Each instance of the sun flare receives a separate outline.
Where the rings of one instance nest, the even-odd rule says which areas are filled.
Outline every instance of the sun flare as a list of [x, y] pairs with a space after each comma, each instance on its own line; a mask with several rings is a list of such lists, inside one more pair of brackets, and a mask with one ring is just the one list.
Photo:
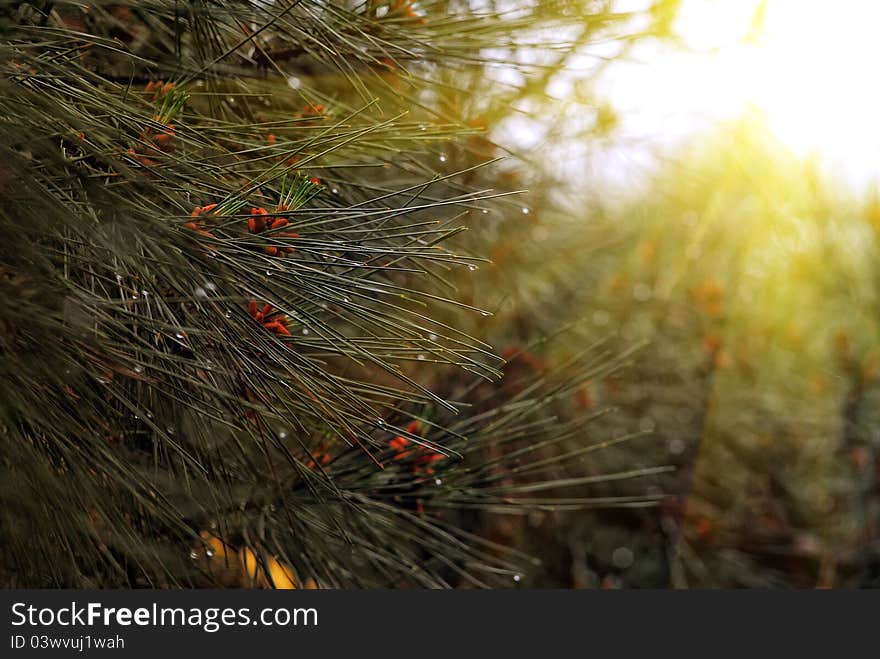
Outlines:
[[763, 118], [775, 136], [801, 156], [816, 156], [853, 184], [863, 185], [880, 177], [880, 86], [876, 82], [876, 64], [880, 59], [880, 40], [876, 35], [880, 22], [880, 2], [861, 0], [838, 0], [832, 3], [821, 0], [684, 0], [675, 28], [686, 48], [665, 49], [657, 44], [635, 52], [637, 63], [630, 70], [620, 67], [609, 82], [610, 97], [631, 117], [634, 131], [645, 136], [661, 134], [665, 140], [693, 133], [695, 117], [714, 120], [735, 118], [749, 111]]
[[756, 108], [765, 114], [768, 124], [781, 140], [800, 153], [817, 155], [846, 163], [856, 176], [873, 176], [877, 170], [880, 153], [880, 87], [876, 83], [876, 64], [880, 59], [880, 40], [876, 37], [880, 22], [880, 3], [857, 0], [839, 0], [833, 3], [816, 0], [765, 0], [758, 2], [727, 0], [723, 2], [699, 2], [703, 11], [683, 14], [683, 35], [698, 41], [701, 35], [711, 35], [714, 31], [739, 29], [740, 35], [735, 42], [722, 42], [713, 55], [719, 79], [729, 82], [741, 102]]

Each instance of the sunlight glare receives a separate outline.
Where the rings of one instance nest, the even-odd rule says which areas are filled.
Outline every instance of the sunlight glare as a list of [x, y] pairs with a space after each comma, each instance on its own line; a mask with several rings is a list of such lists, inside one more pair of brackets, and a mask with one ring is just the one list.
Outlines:
[[786, 144], [801, 155], [817, 155], [832, 164], [846, 167], [848, 177], [865, 180], [876, 177], [880, 163], [880, 87], [877, 83], [876, 67], [880, 57], [880, 40], [876, 34], [880, 23], [880, 3], [861, 0], [767, 0], [763, 2], [728, 0], [709, 2], [701, 1], [685, 5], [680, 26], [682, 36], [698, 49], [715, 42], [719, 45], [710, 58], [716, 79], [731, 88], [720, 96], [728, 101], [738, 98], [743, 106], [756, 108], [764, 115], [771, 130]]
[[[856, 188], [880, 180], [880, 87], [877, 83], [876, 66], [880, 59], [880, 1], [864, 0], [683, 0], [674, 28], [685, 48], [656, 42], [639, 44], [628, 60], [619, 62], [599, 85], [623, 115], [628, 136], [661, 146], [678, 144], [720, 120], [732, 120], [748, 114], [765, 122], [778, 139], [800, 156], [815, 158]], [[621, 0], [624, 6], [639, 4], [637, 0]], [[637, 151], [621, 151], [633, 159]]]

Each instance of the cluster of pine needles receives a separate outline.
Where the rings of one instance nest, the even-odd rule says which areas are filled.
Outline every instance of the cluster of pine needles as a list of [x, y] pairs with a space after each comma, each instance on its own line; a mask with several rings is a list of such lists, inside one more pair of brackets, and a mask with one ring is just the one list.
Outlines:
[[[552, 373], [498, 386], [503, 362], [488, 344], [445, 319], [490, 313], [456, 299], [456, 284], [481, 258], [456, 248], [455, 236], [488, 207], [504, 212], [508, 190], [474, 188], [469, 172], [488, 161], [449, 171], [437, 149], [478, 131], [433, 102], [456, 78], [493, 65], [490, 48], [534, 50], [539, 26], [575, 25], [592, 4], [598, 21], [610, 20], [600, 3], [485, 4], [388, 0], [366, 2], [151, 0], [144, 2], [4, 2], [0, 14], [0, 583], [12, 586], [135, 587], [428, 587], [513, 585], [534, 560], [481, 535], [483, 516], [613, 505], [649, 506], [654, 496], [595, 496], [590, 484], [656, 473], [656, 468], [601, 475], [588, 471], [588, 455], [612, 442], [587, 441], [585, 418], [559, 418], [555, 404], [588, 379], [617, 369], [622, 361], [601, 344], [589, 346]], [[573, 44], [554, 42], [543, 47], [560, 54]]]

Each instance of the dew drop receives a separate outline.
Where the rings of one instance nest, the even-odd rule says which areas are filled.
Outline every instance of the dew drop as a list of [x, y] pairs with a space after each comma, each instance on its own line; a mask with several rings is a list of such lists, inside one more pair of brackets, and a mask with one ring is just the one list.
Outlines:
[[268, 277], [272, 275], [271, 271], [267, 270], [266, 269], [265, 274]]
[[180, 340], [184, 339], [184, 334], [180, 332], [176, 332], [178, 333], [175, 333], [175, 337]]
[[149, 296], [149, 292], [146, 290], [142, 290], [141, 293], [142, 296], [146, 298], [147, 297]]
[[513, 580], [516, 582], [520, 582], [521, 578], [521, 576], [517, 574], [513, 576]]
[[194, 550], [192, 550], [189, 555], [192, 560], [196, 560], [198, 557], [198, 553]]
[[134, 371], [137, 373], [142, 373], [144, 369], [142, 368], [144, 367], [139, 364], [134, 366]]
[[217, 286], [212, 282], [206, 282], [205, 287], [208, 291], [212, 292], [216, 292], [217, 290]]
[[447, 155], [445, 154], [441, 154], [439, 158], [441, 162], [446, 162], [447, 160]]
[[611, 561], [614, 566], [620, 569], [625, 569], [631, 566], [634, 561], [634, 554], [630, 548], [622, 546], [616, 548], [612, 553]]
[[338, 194], [339, 192], [339, 190], [338, 189], [334, 187], [331, 191], [334, 194]]
[[526, 207], [523, 207], [522, 209], [522, 213], [527, 215], [528, 214], [530, 213], [530, 209]]
[[207, 291], [202, 287], [197, 287], [194, 291], [195, 296], [201, 298], [207, 298], [208, 296]]
[[488, 214], [489, 212], [489, 210], [488, 209], [484, 209], [480, 212], [482, 212], [482, 214]]
[[477, 266], [472, 264], [467, 266], [470, 271], [475, 271], [477, 270]]
[[171, 427], [166, 427], [166, 433], [169, 435], [174, 435], [174, 429]]
[[205, 552], [206, 554], [209, 558], [214, 556], [215, 553], [213, 549], [209, 548], [206, 548]]
[[417, 358], [419, 359], [417, 360], [423, 361], [427, 358], [426, 357], [424, 354], [419, 354]]
[[302, 334], [305, 335], [309, 335], [309, 331], [307, 328], [303, 328], [302, 330]]
[[429, 334], [429, 340], [433, 342], [433, 341], [437, 341], [438, 337], [437, 335], [432, 333], [433, 334]]
[[487, 317], [491, 315], [490, 312], [486, 311], [481, 311], [480, 314], [485, 317]]
[[232, 316], [232, 312], [229, 310], [227, 310], [224, 314], [225, 317], [227, 318], [231, 318]]
[[287, 436], [287, 431], [282, 429], [277, 432], [277, 435], [279, 439], [285, 439]]
[[301, 81], [298, 77], [294, 76], [290, 76], [287, 80], [287, 84], [293, 89], [299, 89], [301, 86]]
[[435, 479], [435, 484], [439, 486], [440, 485], [442, 485], [442, 479], [438, 478]]

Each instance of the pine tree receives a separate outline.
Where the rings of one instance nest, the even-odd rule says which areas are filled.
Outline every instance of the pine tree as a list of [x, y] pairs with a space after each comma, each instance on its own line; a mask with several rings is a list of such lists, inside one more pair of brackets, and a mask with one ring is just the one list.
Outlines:
[[[590, 485], [656, 472], [643, 468], [598, 475], [584, 460], [605, 444], [591, 441], [583, 423], [595, 411], [569, 409], [583, 382], [617, 369], [621, 361], [600, 344], [578, 349], [554, 369], [511, 368], [530, 354], [525, 348], [500, 357], [474, 330], [490, 313], [466, 283], [493, 233], [511, 226], [504, 218], [482, 233], [484, 210], [502, 218], [518, 215], [522, 202], [508, 200], [519, 188], [495, 158], [503, 153], [483, 129], [511, 112], [513, 100], [538, 93], [580, 44], [631, 17], [602, 2], [494, 3], [382, 1], [150, 1], [5, 3], [0, 11], [0, 224], [0, 494], [0, 583], [12, 586], [138, 587], [239, 586], [270, 587], [513, 586], [534, 560], [495, 539], [489, 517], [594, 506], [651, 504], [656, 495], [593, 493]], [[524, 84], [507, 89], [491, 74], [501, 62], [524, 74]]]

